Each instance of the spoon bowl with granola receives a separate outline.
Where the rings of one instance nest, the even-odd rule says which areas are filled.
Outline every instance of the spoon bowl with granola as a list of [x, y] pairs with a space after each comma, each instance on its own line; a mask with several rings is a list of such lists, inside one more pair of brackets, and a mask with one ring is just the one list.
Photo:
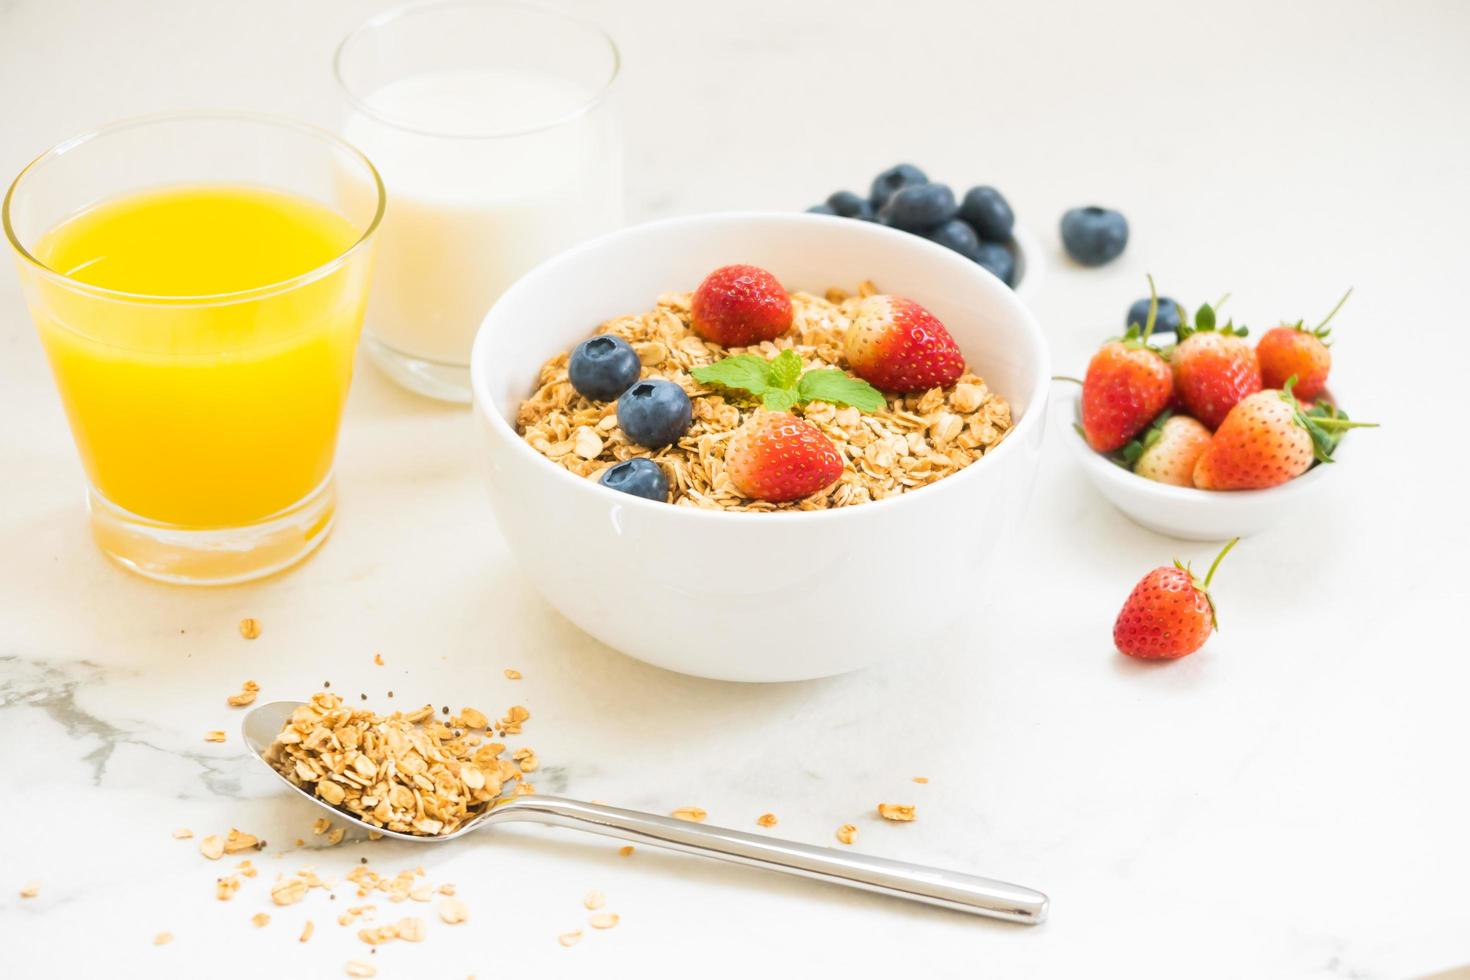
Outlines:
[[529, 713], [513, 709], [498, 723], [471, 707], [442, 720], [431, 706], [381, 716], [368, 709], [344, 704], [339, 696], [323, 690], [306, 702], [275, 701], [252, 709], [243, 722], [244, 739], [251, 752], [302, 797], [370, 835], [420, 843], [444, 843], [497, 823], [528, 822], [576, 829], [633, 842], [819, 880], [963, 912], [1027, 924], [1041, 923], [1048, 911], [1048, 896], [1032, 889], [959, 872], [925, 867], [851, 851], [843, 851], [605, 805], [525, 792], [524, 773], [534, 770], [524, 749], [505, 759], [506, 745], [493, 739], [516, 733]]
[[826, 676], [934, 648], [963, 616], [978, 614], [1008, 533], [1024, 510], [1040, 451], [1050, 361], [1039, 326], [1010, 290], [979, 266], [929, 241], [868, 222], [835, 222], [813, 215], [734, 213], [678, 218], [626, 229], [566, 252], [520, 279], [485, 317], [471, 361], [491, 502], [501, 530], [531, 584], [567, 618], [611, 647], [659, 666], [714, 679], [782, 681]]

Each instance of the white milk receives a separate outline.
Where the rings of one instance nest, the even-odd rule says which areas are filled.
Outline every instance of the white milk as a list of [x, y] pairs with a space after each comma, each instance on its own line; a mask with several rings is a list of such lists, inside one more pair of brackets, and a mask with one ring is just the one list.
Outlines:
[[[387, 208], [380, 232], [367, 327], [377, 340], [401, 354], [449, 365], [467, 365], [474, 334], [490, 305], [517, 277], [550, 255], [616, 225], [621, 219], [621, 152], [609, 113], [594, 111], [580, 114], [593, 94], [560, 76], [519, 69], [481, 68], [438, 71], [405, 77], [379, 89], [366, 99], [372, 110], [400, 126], [354, 110], [344, 125], [344, 136], [372, 159], [387, 187]], [[505, 133], [545, 126], [555, 120], [568, 120], [530, 134], [489, 138], [425, 135], [429, 133]]]

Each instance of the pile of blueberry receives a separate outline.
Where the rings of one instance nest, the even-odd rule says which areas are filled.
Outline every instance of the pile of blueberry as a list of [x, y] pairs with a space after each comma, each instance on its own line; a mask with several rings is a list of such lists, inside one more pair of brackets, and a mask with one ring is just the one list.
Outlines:
[[[604, 334], [587, 339], [574, 348], [568, 362], [568, 379], [578, 393], [594, 401], [617, 401], [617, 422], [629, 440], [645, 448], [658, 449], [676, 442], [689, 429], [692, 419], [692, 403], [686, 392], [678, 384], [662, 379], [640, 380], [640, 362], [636, 352], [626, 341], [616, 336]], [[661, 502], [667, 501], [669, 489], [667, 479], [659, 466], [647, 458], [635, 458], [615, 464], [603, 473], [599, 483], [619, 491]]]
[[1016, 285], [1016, 265], [1013, 239], [1014, 215], [1005, 198], [992, 186], [972, 187], [959, 201], [947, 184], [930, 182], [926, 174], [914, 165], [905, 163], [889, 168], [875, 177], [867, 198], [849, 191], [839, 191], [807, 211], [877, 222], [925, 237], [961, 254], [987, 269], [1009, 286]]

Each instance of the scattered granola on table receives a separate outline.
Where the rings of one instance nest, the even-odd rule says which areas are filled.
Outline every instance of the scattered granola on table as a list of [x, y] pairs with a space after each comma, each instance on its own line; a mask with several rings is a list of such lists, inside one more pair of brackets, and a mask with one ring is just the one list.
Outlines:
[[[297, 709], [265, 754], [267, 762], [294, 784], [367, 823], [396, 832], [430, 836], [451, 833], [487, 810], [524, 771], [514, 760], [502, 758], [506, 745], [487, 740], [488, 718], [471, 707], [450, 718], [437, 717], [432, 705], [384, 716], [345, 705], [338, 695], [321, 691]], [[516, 705], [496, 726], [503, 732], [518, 733], [529, 712]]]
[[876, 810], [883, 819], [896, 822], [912, 822], [916, 816], [916, 807], [912, 805], [907, 805], [888, 803], [879, 803]]
[[[805, 374], [819, 373], [828, 379], [851, 369], [843, 341], [862, 304], [875, 290], [866, 283], [858, 297], [830, 289], [826, 298], [799, 292], [791, 294], [792, 326], [783, 335], [751, 346], [725, 348], [698, 335], [692, 325], [692, 293], [665, 293], [649, 313], [615, 317], [597, 330], [628, 342], [641, 363], [641, 380], [661, 379], [679, 385], [692, 401], [692, 422], [674, 444], [653, 451], [633, 443], [620, 426], [616, 401], [595, 401], [576, 392], [568, 376], [569, 351], [555, 356], [543, 366], [535, 392], [518, 407], [517, 430], [533, 448], [576, 475], [597, 481], [613, 464], [639, 457], [652, 458], [664, 472], [672, 504], [735, 511], [817, 510], [859, 504], [918, 489], [966, 468], [1000, 443], [1012, 427], [1010, 406], [977, 376], [964, 370], [951, 384], [905, 394], [886, 394], [872, 411], [801, 396]], [[788, 387], [773, 407], [797, 414], [831, 441], [842, 460], [841, 474], [832, 485], [801, 499], [774, 502], [741, 495], [727, 470], [726, 450], [737, 430], [773, 404], [772, 398], [721, 384], [699, 382], [692, 372], [747, 354], [771, 363], [787, 349], [799, 361], [777, 379]], [[768, 376], [754, 383], [760, 389], [778, 383]]]
[[254, 702], [260, 689], [256, 681], [247, 679], [242, 685], [240, 693], [227, 697], [227, 705], [234, 707], [241, 707], [246, 706]]
[[692, 822], [703, 822], [707, 817], [707, 811], [699, 807], [687, 806], [675, 809], [671, 812], [671, 816], [677, 819]]
[[241, 620], [237, 626], [242, 637], [248, 640], [252, 640], [259, 637], [261, 631], [261, 627], [259, 621], [252, 617], [248, 617]]
[[841, 844], [852, 845], [855, 841], [858, 829], [854, 824], [842, 824], [836, 831], [836, 837]]

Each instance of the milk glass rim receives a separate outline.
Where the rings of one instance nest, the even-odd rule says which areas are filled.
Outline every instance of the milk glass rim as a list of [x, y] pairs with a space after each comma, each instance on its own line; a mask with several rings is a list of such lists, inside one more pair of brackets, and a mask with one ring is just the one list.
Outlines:
[[[622, 59], [620, 50], [611, 35], [598, 22], [554, 8], [518, 0], [430, 0], [430, 2], [411, 2], [381, 12], [350, 31], [338, 45], [333, 57], [333, 74], [344, 96], [355, 109], [379, 122], [416, 135], [449, 140], [497, 140], [526, 136], [560, 127], [587, 115], [603, 103], [621, 71]], [[576, 109], [542, 123], [514, 129], [457, 132], [423, 127], [375, 108], [368, 99], [359, 95], [343, 76], [343, 58], [348, 46], [368, 32], [382, 28], [406, 17], [439, 12], [458, 8], [474, 8], [528, 11], [548, 16], [591, 31], [606, 43], [612, 62], [605, 81]]]
[[[28, 163], [13, 180], [0, 206], [0, 223], [15, 253], [38, 274], [68, 289], [109, 300], [142, 305], [157, 305], [179, 308], [228, 305], [259, 300], [290, 291], [335, 272], [353, 260], [366, 247], [382, 222], [386, 204], [386, 189], [379, 173], [366, 154], [326, 129], [287, 117], [267, 113], [227, 110], [183, 110], [133, 117], [102, 125], [55, 144]], [[12, 221], [12, 207], [26, 177], [52, 160], [96, 140], [125, 130], [164, 123], [189, 121], [263, 124], [298, 131], [354, 158], [372, 177], [377, 204], [369, 224], [353, 243], [329, 260], [295, 276], [243, 290], [193, 295], [139, 293], [93, 285], [51, 268], [30, 252], [22, 243]], [[100, 202], [88, 202], [88, 208]]]

